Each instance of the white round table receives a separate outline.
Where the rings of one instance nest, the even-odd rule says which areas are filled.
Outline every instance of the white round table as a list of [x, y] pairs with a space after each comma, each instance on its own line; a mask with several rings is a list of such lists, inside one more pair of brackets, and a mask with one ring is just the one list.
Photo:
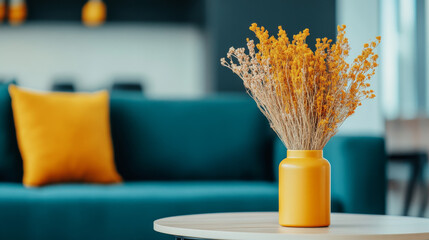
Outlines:
[[333, 213], [331, 216], [331, 226], [320, 228], [295, 228], [283, 227], [278, 224], [278, 212], [250, 212], [248, 213], [219, 213], [190, 215], [171, 217], [161, 219], [154, 221], [154, 230], [162, 233], [176, 236], [179, 239], [206, 239], [229, 240], [335, 240], [339, 239], [344, 240], [429, 240], [429, 219], [408, 217], [377, 215], [345, 214]]

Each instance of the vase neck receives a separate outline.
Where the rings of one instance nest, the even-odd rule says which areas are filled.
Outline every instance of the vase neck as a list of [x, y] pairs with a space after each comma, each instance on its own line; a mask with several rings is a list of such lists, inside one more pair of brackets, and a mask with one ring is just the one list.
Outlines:
[[323, 156], [323, 150], [288, 150], [287, 153], [287, 158], [322, 158]]

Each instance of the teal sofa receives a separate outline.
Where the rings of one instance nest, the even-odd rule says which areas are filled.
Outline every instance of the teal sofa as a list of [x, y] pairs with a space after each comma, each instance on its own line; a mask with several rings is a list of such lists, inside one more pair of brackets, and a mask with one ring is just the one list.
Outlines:
[[[36, 188], [26, 188], [21, 185], [22, 165], [17, 145], [9, 96], [6, 85], [0, 85], [0, 239], [30, 240], [55, 239], [69, 240], [104, 239], [136, 239], [153, 240], [170, 238], [154, 232], [152, 223], [155, 219], [175, 215], [216, 212], [243, 211], [277, 211], [277, 165], [286, 155], [286, 150], [277, 139], [253, 101], [248, 96], [223, 96], [193, 100], [151, 100], [138, 96], [115, 95], [111, 97], [111, 125], [117, 169], [126, 181], [118, 185], [60, 184]], [[385, 214], [386, 181], [385, 172], [386, 159], [383, 138], [363, 137], [340, 136], [331, 140], [323, 154], [332, 164], [332, 211], [339, 212]]]

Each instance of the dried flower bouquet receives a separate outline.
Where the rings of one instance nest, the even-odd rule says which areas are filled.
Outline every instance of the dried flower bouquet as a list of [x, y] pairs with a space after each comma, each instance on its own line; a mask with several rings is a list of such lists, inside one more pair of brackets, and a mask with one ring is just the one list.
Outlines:
[[255, 47], [254, 41], [247, 39], [248, 54], [245, 49], [231, 47], [227, 55], [228, 61], [222, 58], [221, 64], [229, 68], [243, 80], [246, 90], [255, 101], [259, 108], [269, 121], [271, 126], [288, 149], [293, 150], [322, 150], [331, 137], [337, 133], [338, 129], [345, 119], [354, 113], [356, 108], [361, 105], [361, 100], [375, 98], [374, 91], [369, 89], [370, 85], [368, 82], [375, 73], [378, 55], [374, 52], [374, 48], [380, 43], [381, 38], [376, 36], [376, 41], [365, 44], [361, 54], [350, 64], [345, 61], [349, 54], [349, 45], [348, 40], [345, 36], [345, 25], [339, 26], [335, 44], [326, 38], [316, 39], [315, 50], [311, 50], [306, 42], [309, 32], [308, 28], [294, 36], [292, 42], [280, 25], [277, 37], [269, 35], [267, 30], [263, 27], [259, 27], [254, 23], [250, 28], [259, 40]]

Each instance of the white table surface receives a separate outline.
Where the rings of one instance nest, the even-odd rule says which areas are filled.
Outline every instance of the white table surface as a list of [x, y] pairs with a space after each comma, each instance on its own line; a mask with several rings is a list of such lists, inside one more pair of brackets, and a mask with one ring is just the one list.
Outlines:
[[371, 240], [375, 239], [398, 240], [429, 240], [429, 219], [422, 218], [376, 215], [347, 214], [331, 213], [331, 226], [320, 228], [295, 228], [283, 227], [278, 224], [278, 212], [250, 212], [248, 213], [221, 213], [190, 215], [171, 217], [161, 219], [154, 221], [154, 230], [166, 234], [193, 238], [206, 239], [231, 240], [335, 240], [339, 239], [344, 240]]

